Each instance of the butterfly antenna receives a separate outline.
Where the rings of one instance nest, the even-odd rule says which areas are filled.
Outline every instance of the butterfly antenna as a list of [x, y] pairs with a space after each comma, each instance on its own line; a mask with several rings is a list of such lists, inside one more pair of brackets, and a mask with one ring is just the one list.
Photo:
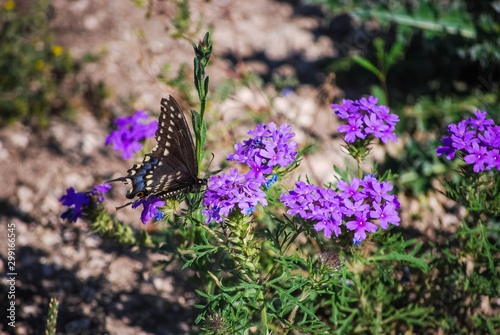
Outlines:
[[127, 204], [117, 207], [115, 207], [116, 211], [117, 211], [130, 205], [132, 205], [136, 203], [141, 200], [143, 199], [137, 199], [134, 201], [128, 202]]

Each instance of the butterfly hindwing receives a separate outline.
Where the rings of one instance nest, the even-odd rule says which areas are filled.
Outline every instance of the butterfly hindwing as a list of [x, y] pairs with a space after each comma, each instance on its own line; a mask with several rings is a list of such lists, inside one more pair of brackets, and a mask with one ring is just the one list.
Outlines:
[[132, 188], [128, 192], [126, 196], [130, 199], [139, 198], [136, 200], [151, 196], [167, 198], [186, 191], [190, 192], [201, 185], [206, 184], [206, 180], [197, 178], [198, 168], [194, 145], [187, 122], [181, 109], [172, 96], [161, 100], [161, 111], [155, 136], [157, 143], [151, 153], [147, 154], [141, 164], [136, 164], [129, 169], [126, 177], [117, 178], [111, 181], [121, 181], [132, 184]]

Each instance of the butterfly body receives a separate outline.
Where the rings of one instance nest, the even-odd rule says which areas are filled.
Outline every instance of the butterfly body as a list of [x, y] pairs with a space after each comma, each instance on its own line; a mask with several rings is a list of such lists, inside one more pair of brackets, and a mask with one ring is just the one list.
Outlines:
[[202, 185], [206, 185], [207, 180], [198, 178], [198, 164], [195, 152], [195, 148], [187, 122], [181, 109], [172, 96], [161, 99], [161, 112], [158, 122], [158, 128], [155, 134], [157, 144], [149, 154], [145, 155], [142, 163], [133, 165], [127, 172], [127, 176], [118, 178], [110, 181], [119, 181], [132, 184], [132, 188], [127, 192], [126, 198], [136, 200], [121, 207], [132, 204], [144, 198], [155, 196], [161, 198], [168, 198], [184, 192], [196, 192]]

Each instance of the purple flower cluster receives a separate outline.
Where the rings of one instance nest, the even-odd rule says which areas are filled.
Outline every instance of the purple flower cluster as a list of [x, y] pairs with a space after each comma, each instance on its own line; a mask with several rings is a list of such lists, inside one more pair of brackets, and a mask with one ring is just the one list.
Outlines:
[[122, 158], [127, 159], [132, 158], [134, 152], [139, 152], [142, 148], [142, 144], [138, 142], [143, 139], [153, 137], [158, 127], [158, 122], [154, 121], [146, 124], [139, 121], [142, 119], [147, 119], [148, 115], [143, 111], [139, 110], [134, 115], [117, 119], [113, 121], [119, 129], [112, 131], [105, 141], [105, 145], [112, 143], [115, 151], [122, 151]]
[[487, 113], [477, 110], [475, 114], [475, 118], [471, 117], [469, 120], [464, 120], [456, 124], [450, 124], [448, 127], [449, 136], [444, 137], [441, 141], [443, 146], [437, 146], [436, 152], [438, 156], [445, 155], [447, 159], [452, 160], [455, 156], [455, 150], [459, 150], [464, 157], [464, 161], [468, 164], [474, 164], [473, 171], [477, 173], [486, 169], [490, 170], [495, 167], [500, 171], [500, 156], [499, 152], [500, 146], [500, 126], [495, 124], [493, 120], [489, 119], [486, 120]]
[[342, 100], [342, 105], [334, 104], [331, 107], [340, 118], [348, 120], [349, 125], [342, 125], [337, 128], [340, 133], [345, 133], [344, 140], [349, 143], [355, 142], [356, 138], [364, 139], [370, 134], [375, 137], [381, 139], [383, 143], [388, 143], [389, 139], [396, 143], [398, 141], [394, 132], [395, 126], [399, 121], [399, 117], [395, 114], [391, 114], [388, 107], [383, 105], [377, 106], [378, 98], [371, 96], [367, 99], [362, 97], [359, 101], [354, 101], [347, 99]]
[[[358, 243], [366, 238], [366, 232], [374, 233], [378, 228], [388, 229], [388, 224], [399, 225], [400, 218], [396, 210], [399, 208], [399, 203], [394, 195], [387, 193], [394, 188], [388, 181], [382, 183], [372, 176], [366, 176], [363, 180], [354, 177], [350, 184], [342, 180], [337, 183], [338, 192], [301, 181], [296, 184], [296, 189], [281, 195], [281, 200], [289, 209], [286, 214], [293, 215], [298, 215], [304, 219], [314, 221], [316, 231], [324, 231], [325, 237], [330, 238], [333, 232], [338, 237], [343, 223], [347, 229], [354, 231], [354, 242]], [[372, 221], [378, 220], [378, 225]]]
[[159, 212], [158, 207], [162, 207], [165, 206], [165, 201], [163, 201], [159, 198], [154, 196], [149, 197], [141, 200], [132, 205], [134, 209], [143, 204], [143, 209], [141, 213], [141, 221], [145, 224], [150, 220], [154, 218], [159, 221], [163, 216], [163, 213]]
[[247, 164], [251, 169], [246, 175], [247, 179], [254, 180], [261, 183], [265, 183], [265, 175], [270, 175], [273, 171], [273, 167], [278, 166], [286, 168], [294, 161], [297, 154], [297, 144], [290, 140], [296, 135], [291, 132], [291, 127], [283, 123], [278, 130], [275, 123], [272, 122], [267, 125], [257, 125], [256, 130], [250, 130], [247, 134], [255, 136], [241, 143], [237, 143], [235, 146], [236, 153], [229, 154], [226, 159], [240, 163]]
[[243, 215], [249, 215], [256, 205], [260, 202], [263, 206], [267, 205], [266, 195], [261, 189], [262, 183], [254, 179], [249, 179], [246, 175], [238, 174], [238, 169], [232, 169], [229, 174], [222, 174], [218, 176], [213, 176], [209, 179], [208, 190], [205, 192], [204, 205], [208, 207], [202, 211], [203, 215], [207, 216], [206, 223], [210, 223], [214, 219], [217, 223], [222, 221], [222, 216], [228, 216], [237, 205]]
[[203, 215], [207, 216], [206, 223], [213, 221], [221, 222], [223, 216], [227, 217], [237, 206], [243, 215], [249, 215], [257, 204], [267, 205], [266, 193], [260, 188], [264, 185], [267, 189], [278, 180], [278, 174], [273, 172], [274, 167], [286, 168], [294, 161], [297, 154], [297, 144], [290, 140], [296, 135], [291, 132], [291, 127], [284, 124], [277, 128], [276, 124], [272, 122], [267, 125], [257, 125], [256, 129], [247, 132], [254, 137], [235, 145], [236, 152], [228, 155], [228, 160], [246, 164], [250, 167], [250, 171], [245, 174], [239, 174], [237, 169], [230, 170], [230, 174], [223, 174], [219, 176], [213, 176], [209, 179], [208, 188], [205, 194], [204, 203], [207, 208], [203, 210]]
[[59, 200], [65, 206], [69, 207], [61, 216], [61, 218], [66, 219], [70, 221], [76, 222], [78, 218], [83, 217], [82, 210], [91, 203], [92, 199], [95, 198], [97, 199], [93, 203], [98, 204], [104, 201], [103, 195], [112, 187], [105, 183], [98, 186], [94, 186], [94, 190], [90, 192], [77, 192], [71, 187], [66, 190], [67, 194], [62, 196]]

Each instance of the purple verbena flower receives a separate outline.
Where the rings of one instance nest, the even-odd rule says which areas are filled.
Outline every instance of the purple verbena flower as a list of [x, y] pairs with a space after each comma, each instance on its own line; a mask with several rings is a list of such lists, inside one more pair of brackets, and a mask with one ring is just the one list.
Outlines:
[[368, 218], [376, 220], [381, 228], [388, 229], [388, 224], [399, 225], [400, 218], [396, 210], [399, 206], [397, 199], [394, 195], [388, 193], [393, 187], [387, 182], [381, 183], [373, 176], [365, 176], [364, 181], [354, 177], [349, 184], [344, 179], [337, 183], [338, 194], [332, 190], [306, 183], [302, 181], [296, 183], [295, 189], [281, 195], [280, 200], [288, 208], [287, 215], [298, 215], [304, 219], [313, 221], [316, 232], [323, 230], [325, 237], [329, 238], [333, 235], [340, 236], [344, 224], [347, 229], [355, 231], [354, 236], [356, 240], [361, 241], [366, 238], [366, 232], [375, 232], [378, 226]]
[[364, 198], [363, 194], [359, 192], [358, 191], [360, 184], [361, 180], [357, 178], [353, 178], [350, 185], [348, 185], [346, 181], [342, 180], [340, 180], [337, 184], [337, 188], [343, 192], [339, 192], [339, 196], [344, 199], [348, 198], [352, 198], [357, 201], [363, 198]]
[[207, 216], [206, 223], [213, 221], [222, 222], [222, 216], [227, 217], [237, 206], [243, 215], [249, 215], [254, 209], [259, 202], [262, 206], [267, 206], [266, 194], [260, 189], [262, 183], [245, 175], [239, 174], [237, 169], [232, 169], [229, 174], [222, 174], [218, 176], [213, 176], [209, 179], [208, 190], [205, 192], [204, 205], [208, 207], [202, 211], [203, 215]]
[[[76, 222], [78, 218], [83, 217], [82, 212], [82, 206], [90, 203], [89, 193], [77, 192], [71, 187], [66, 190], [67, 194], [62, 196], [59, 200], [62, 204], [62, 205], [70, 207], [68, 210], [61, 215], [61, 218], [70, 220], [71, 221]], [[75, 206], [72, 209], [71, 206]]]
[[143, 111], [139, 110], [134, 115], [117, 119], [112, 121], [117, 125], [118, 129], [111, 132], [105, 141], [105, 145], [113, 144], [113, 149], [116, 151], [122, 151], [122, 159], [128, 159], [132, 157], [134, 152], [139, 152], [142, 148], [142, 144], [138, 142], [143, 139], [153, 137], [158, 127], [158, 122], [154, 121], [146, 124], [139, 121], [148, 118], [147, 114]]
[[474, 164], [473, 171], [477, 173], [485, 170], [489, 170], [495, 167], [500, 170], [498, 151], [500, 148], [500, 126], [494, 124], [494, 121], [490, 119], [486, 120], [487, 114], [477, 109], [475, 114], [475, 118], [460, 121], [458, 124], [450, 124], [448, 127], [449, 136], [446, 136], [440, 141], [445, 145], [437, 147], [436, 152], [438, 156], [445, 154], [448, 160], [455, 158], [455, 150], [459, 151], [466, 164]]
[[487, 113], [488, 112], [484, 111], [477, 110], [475, 114], [476, 118], [472, 118], [472, 116], [469, 120], [469, 124], [472, 128], [476, 128], [480, 131], [483, 131], [485, 128], [485, 126], [489, 126], [494, 125], [494, 121], [490, 119], [486, 120]]
[[469, 155], [464, 156], [464, 161], [468, 164], [474, 164], [473, 171], [475, 172], [484, 171], [485, 167], [485, 164], [489, 164], [489, 157], [490, 156], [486, 155], [487, 149], [485, 146], [481, 146], [474, 142], [472, 145], [465, 148]]
[[134, 209], [143, 204], [143, 209], [141, 213], [141, 221], [145, 224], [150, 220], [158, 216], [160, 212], [158, 211], [158, 207], [165, 206], [165, 201], [163, 201], [159, 198], [154, 196], [149, 197], [141, 200], [133, 204], [132, 207]]
[[337, 128], [338, 131], [342, 133], [346, 133], [344, 137], [345, 141], [351, 143], [353, 143], [356, 139], [357, 138], [363, 139], [367, 136], [366, 135], [363, 131], [363, 121], [360, 119], [350, 118], [348, 119], [349, 125], [342, 125]]
[[350, 230], [355, 230], [354, 238], [361, 241], [366, 238], [366, 232], [375, 233], [378, 228], [378, 226], [371, 222], [367, 218], [367, 213], [363, 211], [363, 213], [355, 215], [355, 219], [350, 221], [346, 221], [346, 228]]
[[340, 133], [345, 133], [344, 140], [349, 143], [354, 143], [357, 138], [364, 139], [369, 136], [381, 139], [383, 143], [388, 143], [389, 139], [397, 143], [395, 132], [395, 126], [399, 120], [398, 116], [389, 112], [389, 107], [382, 105], [377, 105], [378, 99], [372, 96], [367, 99], [362, 97], [359, 101], [345, 100], [342, 101], [342, 106], [334, 103], [331, 107], [340, 118], [348, 120], [349, 125], [342, 125], [337, 128]]
[[449, 160], [454, 158], [455, 154], [455, 148], [453, 148], [452, 143], [453, 145], [453, 140], [448, 136], [447, 136], [440, 140], [442, 141], [443, 146], [438, 146], [436, 150], [437, 156], [441, 156], [441, 155], [445, 154], [447, 159]]
[[278, 128], [274, 122], [267, 124], [257, 125], [256, 130], [251, 130], [247, 133], [253, 137], [235, 145], [236, 152], [228, 155], [226, 159], [239, 163], [246, 164], [251, 168], [247, 174], [247, 178], [254, 179], [262, 184], [265, 183], [265, 178], [273, 172], [273, 168], [278, 166], [282, 168], [287, 168], [294, 161], [297, 154], [297, 144], [290, 140], [296, 135], [290, 131], [292, 130], [291, 126], [283, 124]]
[[487, 164], [486, 169], [490, 170], [491, 169], [494, 167], [495, 167], [500, 170], [500, 156], [499, 149], [491, 149], [493, 150], [487, 152], [486, 155], [488, 156], [487, 159]]
[[104, 183], [98, 186], [96, 186], [98, 185], [94, 186], [93, 196], [94, 195], [98, 197], [98, 203], [100, 203], [104, 201], [104, 193], [105, 193], [111, 189], [111, 186], [108, 184]]
[[390, 127], [386, 125], [385, 125], [384, 121], [380, 119], [375, 114], [371, 114], [369, 115], [365, 115], [364, 117], [364, 121], [366, 125], [365, 129], [364, 127], [364, 132], [367, 134], [373, 134], [375, 137], [380, 138], [384, 137], [384, 131]]
[[65, 206], [69, 207], [61, 216], [61, 218], [66, 219], [70, 221], [76, 222], [78, 218], [83, 217], [83, 209], [87, 208], [91, 203], [95, 206], [100, 203], [104, 201], [103, 195], [112, 187], [104, 182], [103, 184], [94, 186], [94, 190], [90, 192], [77, 192], [71, 187], [66, 190], [67, 194], [62, 196], [59, 200]]
[[376, 108], [376, 104], [378, 103], [378, 98], [371, 96], [370, 95], [368, 99], [364, 98], [364, 97], [359, 100], [359, 108], [366, 111], [373, 111], [374, 108]]
[[384, 229], [388, 229], [388, 225], [389, 223], [394, 225], [399, 226], [400, 218], [396, 210], [396, 206], [392, 203], [387, 203], [382, 206], [375, 202], [371, 205], [373, 205], [374, 210], [369, 212], [372, 218], [379, 219], [379, 223], [380, 227]]

